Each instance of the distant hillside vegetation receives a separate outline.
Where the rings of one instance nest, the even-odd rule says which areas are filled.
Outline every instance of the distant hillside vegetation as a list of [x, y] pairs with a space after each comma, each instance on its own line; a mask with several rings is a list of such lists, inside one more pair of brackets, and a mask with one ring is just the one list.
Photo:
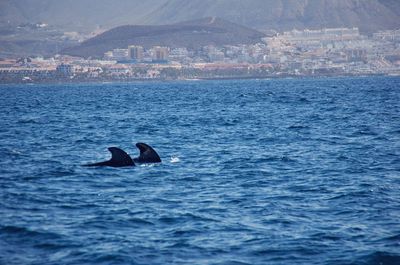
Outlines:
[[84, 42], [77, 46], [65, 49], [61, 52], [64, 54], [83, 57], [102, 57], [105, 52], [117, 48], [126, 48], [130, 45], [140, 45], [149, 48], [153, 46], [186, 47], [190, 49], [194, 49], [208, 45], [226, 45], [249, 44], [258, 43], [265, 35], [261, 32], [220, 19], [216, 18], [207, 18], [203, 19], [190, 21], [169, 25], [152, 26], [134, 25], [122, 26], [114, 28]]

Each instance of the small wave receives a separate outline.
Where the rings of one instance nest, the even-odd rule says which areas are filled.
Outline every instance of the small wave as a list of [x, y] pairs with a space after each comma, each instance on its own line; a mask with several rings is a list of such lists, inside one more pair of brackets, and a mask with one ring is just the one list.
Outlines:
[[3, 148], [5, 149], [0, 149], [0, 154], [1, 154], [5, 156], [17, 157], [25, 155], [20, 151], [15, 149], [7, 148]]
[[200, 181], [201, 181], [201, 179], [197, 177], [185, 177], [178, 180], [183, 181], [194, 182], [197, 181], [195, 182]]
[[[57, 166], [54, 166], [54, 168], [48, 168], [41, 171], [36, 174], [31, 174], [22, 176], [21, 180], [22, 179], [27, 181], [32, 180], [38, 179], [46, 177], [55, 178], [59, 178], [63, 177], [74, 176], [76, 173], [74, 169], [72, 168], [67, 168], [61, 165]], [[57, 162], [55, 161], [45, 161], [42, 163], [47, 163], [51, 165], [55, 164]]]
[[17, 121], [17, 123], [22, 124], [38, 124], [39, 122], [39, 118], [35, 118], [27, 117], [26, 118], [22, 118]]
[[160, 222], [166, 224], [177, 224], [183, 222], [189, 221], [208, 222], [218, 222], [217, 220], [210, 218], [193, 214], [189, 213], [188, 213], [177, 216], [171, 216], [173, 217], [168, 216], [164, 216], [160, 218], [159, 219]]
[[253, 263], [249, 263], [241, 261], [235, 260], [227, 260], [229, 261], [225, 261], [218, 263], [215, 264], [217, 265], [250, 265]]
[[386, 238], [383, 240], [395, 241], [399, 241], [400, 243], [400, 234], [396, 234], [398, 235], [394, 235]]
[[127, 220], [131, 223], [139, 225], [154, 225], [154, 223], [145, 220], [140, 218], [130, 218], [132, 219]]
[[118, 254], [110, 254], [104, 253], [106, 254], [101, 253], [103, 254], [92, 255], [97, 257], [91, 257], [91, 258], [87, 260], [91, 264], [132, 264], [132, 261], [130, 257], [126, 255]]
[[336, 106], [331, 106], [333, 107], [328, 107], [324, 108], [324, 111], [329, 112], [331, 112], [332, 110], [332, 112], [338, 109], [338, 107]]
[[370, 193], [374, 190], [364, 190], [362, 191], [354, 191], [346, 193], [339, 194], [332, 197], [327, 200], [336, 200], [346, 198], [362, 198], [370, 196]]
[[260, 159], [261, 162], [275, 162], [279, 161], [284, 162], [296, 162], [296, 160], [291, 158], [287, 156], [270, 156], [272, 157], [267, 157], [263, 159]]
[[91, 143], [95, 143], [97, 142], [93, 139], [89, 137], [82, 137], [84, 138], [75, 140], [75, 144], [79, 144], [83, 143], [87, 144]]
[[[60, 250], [60, 249], [73, 247], [73, 245], [64, 243], [57, 243], [46, 242], [42, 243], [39, 243], [35, 244], [35, 247], [38, 248], [45, 250], [49, 250], [53, 251]], [[75, 246], [78, 247], [80, 246]]]
[[322, 232], [314, 234], [311, 237], [316, 240], [321, 241], [327, 241], [325, 240], [332, 241], [338, 241], [342, 239], [342, 237], [338, 235], [327, 233], [320, 233]]
[[293, 130], [309, 129], [311, 128], [309, 126], [299, 125], [292, 125], [288, 127], [288, 129]]
[[264, 248], [260, 249], [252, 251], [252, 254], [256, 256], [269, 256], [282, 255], [287, 254], [287, 251], [283, 250], [284, 249], [268, 248]]
[[388, 133], [390, 134], [400, 134], [400, 130], [393, 130]]
[[358, 129], [354, 132], [353, 132], [351, 136], [355, 137], [362, 136], [378, 136], [379, 134], [372, 128], [368, 126], [360, 126], [360, 128], [356, 128]]
[[173, 234], [174, 237], [188, 236], [192, 236], [197, 234], [201, 234], [202, 232], [202, 231], [194, 229], [179, 229], [173, 232]]
[[384, 244], [387, 250], [389, 248], [398, 249], [400, 246], [400, 234], [393, 234], [393, 235], [380, 238], [374, 241], [380, 244]]

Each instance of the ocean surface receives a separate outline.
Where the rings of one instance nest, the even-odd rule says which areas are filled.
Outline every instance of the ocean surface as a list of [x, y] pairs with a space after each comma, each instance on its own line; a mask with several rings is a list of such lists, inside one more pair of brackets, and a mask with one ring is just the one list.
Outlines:
[[[400, 264], [400, 77], [365, 77], [361, 78], [340, 78], [166, 82], [162, 83], [33, 85], [0, 85], [0, 264], [141, 264], [145, 265], [158, 264], [355, 264]], [[133, 157], [137, 156], [136, 142], [146, 142], [157, 150], [163, 160], [162, 164], [120, 168], [85, 168], [82, 164], [107, 160], [110, 156], [107, 147], [115, 146], [124, 149]]]

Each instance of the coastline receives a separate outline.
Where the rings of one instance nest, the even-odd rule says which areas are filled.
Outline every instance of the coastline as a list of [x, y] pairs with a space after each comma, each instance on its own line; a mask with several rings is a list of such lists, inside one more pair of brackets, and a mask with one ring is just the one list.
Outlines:
[[197, 81], [240, 80], [265, 80], [272, 79], [270, 80], [285, 79], [302, 79], [335, 78], [348, 78], [377, 77], [400, 77], [400, 74], [384, 74], [379, 73], [375, 74], [335, 74], [313, 75], [297, 75], [291, 74], [269, 75], [259, 76], [255, 75], [249, 76], [216, 76], [212, 77], [178, 78], [153, 78], [149, 79], [131, 78], [97, 79], [81, 78], [59, 78], [35, 80], [36, 81], [26, 80], [10, 80], [9, 82], [0, 80], [0, 85], [20, 85], [24, 84], [28, 85], [43, 84], [95, 84], [118, 83], [145, 83], [190, 81]]

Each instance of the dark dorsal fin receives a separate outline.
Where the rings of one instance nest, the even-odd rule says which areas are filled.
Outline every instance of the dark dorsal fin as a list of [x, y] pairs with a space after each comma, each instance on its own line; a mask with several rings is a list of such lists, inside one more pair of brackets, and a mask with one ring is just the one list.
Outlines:
[[117, 166], [127, 166], [132, 165], [134, 164], [132, 158], [124, 151], [123, 150], [116, 147], [111, 147], [107, 149], [111, 152], [112, 156], [111, 160], [109, 161], [113, 164]]
[[85, 166], [105, 166], [116, 167], [135, 166], [134, 162], [130, 156], [124, 151], [116, 147], [111, 147], [107, 149], [112, 153], [112, 157], [110, 160], [102, 162], [84, 165]]
[[134, 159], [135, 162], [142, 163], [160, 163], [161, 161], [161, 159], [155, 150], [150, 146], [144, 143], [137, 143], [136, 146], [140, 151], [140, 155], [139, 157]]

